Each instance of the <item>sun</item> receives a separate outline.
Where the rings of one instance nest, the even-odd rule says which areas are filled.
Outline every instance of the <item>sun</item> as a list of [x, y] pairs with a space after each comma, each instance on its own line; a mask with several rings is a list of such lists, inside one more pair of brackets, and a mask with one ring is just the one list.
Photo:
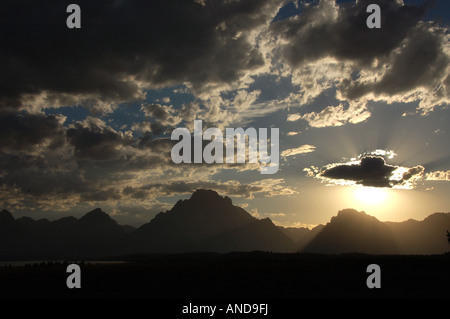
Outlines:
[[388, 195], [386, 190], [384, 188], [368, 187], [358, 187], [354, 189], [354, 196], [361, 204], [374, 206], [384, 204], [387, 199]]

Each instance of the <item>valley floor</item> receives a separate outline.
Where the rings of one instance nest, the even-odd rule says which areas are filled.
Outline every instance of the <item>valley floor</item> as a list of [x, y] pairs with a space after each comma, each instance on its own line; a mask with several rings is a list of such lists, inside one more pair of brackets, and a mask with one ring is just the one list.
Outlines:
[[[354, 298], [358, 299], [387, 298], [427, 298], [450, 299], [450, 254], [436, 255], [380, 255], [348, 254], [343, 255], [283, 254], [254, 252], [250, 253], [159, 255], [140, 255], [121, 257], [127, 263], [92, 263], [86, 262], [81, 265], [81, 289], [69, 289], [66, 285], [66, 279], [70, 274], [65, 271], [67, 265], [59, 262], [10, 267], [3, 266], [0, 270], [0, 299], [45, 298], [69, 299], [76, 298], [100, 299], [111, 298], [130, 299], [130, 298], [192, 300], [196, 299], [239, 300], [306, 299]], [[366, 282], [368, 275], [367, 266], [371, 264], [378, 264], [381, 269], [381, 288], [368, 289]]]

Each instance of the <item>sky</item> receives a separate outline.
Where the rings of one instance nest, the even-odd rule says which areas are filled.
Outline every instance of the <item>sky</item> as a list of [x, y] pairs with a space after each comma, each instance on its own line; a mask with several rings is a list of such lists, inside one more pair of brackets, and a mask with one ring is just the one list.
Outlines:
[[[270, 218], [279, 226], [309, 227], [325, 223], [341, 209], [355, 208], [384, 221], [422, 220], [433, 212], [450, 212], [450, 128], [449, 1], [404, 1], [399, 0], [341, 1], [215, 0], [145, 2], [136, 0], [94, 1], [15, 1], [5, 0], [0, 8], [0, 209], [7, 209], [15, 215], [53, 220], [70, 215], [78, 217], [99, 206], [120, 223], [138, 226], [148, 222], [158, 213], [170, 209], [177, 200], [188, 198], [197, 188], [213, 189], [259, 218]], [[203, 164], [173, 163], [171, 132], [176, 128], [187, 127], [192, 133], [194, 120], [203, 120], [203, 128], [279, 128], [280, 167], [276, 174], [260, 174], [260, 164]], [[366, 7], [372, 3], [380, 4], [381, 28], [368, 29]], [[81, 8], [81, 28], [68, 28], [66, 7], [74, 2]]]

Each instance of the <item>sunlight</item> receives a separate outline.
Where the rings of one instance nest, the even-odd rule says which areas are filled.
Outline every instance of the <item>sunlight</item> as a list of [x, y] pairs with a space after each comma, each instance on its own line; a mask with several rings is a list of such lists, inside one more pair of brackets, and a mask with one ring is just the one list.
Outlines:
[[383, 188], [369, 187], [357, 187], [354, 191], [354, 195], [357, 201], [358, 200], [361, 204], [370, 205], [379, 205], [384, 204], [387, 198], [387, 190]]

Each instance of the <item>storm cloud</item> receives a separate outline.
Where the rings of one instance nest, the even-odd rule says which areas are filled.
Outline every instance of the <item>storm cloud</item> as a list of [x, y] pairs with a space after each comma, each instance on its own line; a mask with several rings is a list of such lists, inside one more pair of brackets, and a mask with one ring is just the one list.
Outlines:
[[4, 114], [0, 114], [0, 148], [18, 151], [28, 151], [42, 147], [44, 143], [50, 148], [56, 148], [63, 145], [65, 142], [64, 130], [62, 125], [65, 120], [65, 116], [59, 115], [31, 114], [26, 113], [8, 113]]
[[37, 104], [54, 106], [83, 104], [90, 105], [114, 104], [145, 98], [145, 88], [187, 83], [196, 91], [227, 85], [239, 80], [247, 71], [256, 69], [264, 64], [262, 53], [248, 41], [247, 34], [254, 29], [269, 22], [272, 16], [280, 5], [281, 1], [258, 0], [240, 1], [210, 1], [203, 3], [196, 1], [180, 0], [159, 2], [134, 0], [116, 1], [103, 0], [95, 1], [78, 0], [82, 15], [82, 29], [67, 29], [66, 24], [68, 1], [20, 2], [8, 0], [2, 2], [0, 40], [2, 44], [0, 50], [2, 58], [0, 62], [0, 107], [14, 109]]
[[[272, 32], [290, 41], [283, 48], [283, 57], [293, 66], [298, 66], [306, 62], [320, 59], [324, 57], [331, 56], [344, 60], [355, 60], [361, 65], [369, 65], [375, 59], [381, 56], [386, 56], [404, 40], [409, 32], [426, 12], [426, 5], [420, 6], [403, 6], [402, 1], [388, 0], [365, 0], [338, 5], [332, 0], [321, 0], [317, 6], [306, 6], [302, 14], [292, 19], [283, 20], [276, 22], [271, 26]], [[367, 14], [366, 9], [370, 3], [376, 3], [380, 5], [382, 15], [381, 28], [369, 29], [366, 25]]]
[[74, 146], [75, 154], [78, 158], [89, 158], [95, 160], [102, 160], [115, 157], [120, 155], [120, 148], [123, 146], [133, 144], [133, 139], [131, 134], [124, 134], [109, 127], [101, 120], [89, 117], [84, 121], [75, 123], [68, 128], [66, 133], [70, 144]]

